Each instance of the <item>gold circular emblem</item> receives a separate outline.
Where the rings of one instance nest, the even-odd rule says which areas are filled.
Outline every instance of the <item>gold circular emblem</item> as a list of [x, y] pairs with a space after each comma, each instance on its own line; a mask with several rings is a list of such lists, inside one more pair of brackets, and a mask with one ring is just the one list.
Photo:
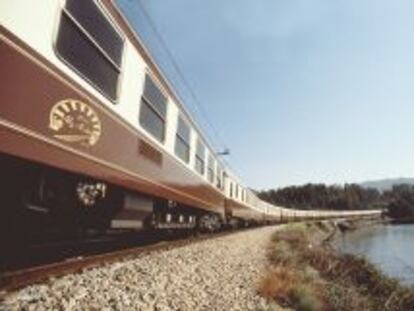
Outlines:
[[94, 146], [98, 141], [101, 134], [101, 123], [97, 114], [90, 106], [78, 100], [70, 99], [66, 99], [56, 103], [51, 109], [49, 119], [49, 128], [55, 132], [54, 137], [65, 142], [78, 143], [84, 146]]

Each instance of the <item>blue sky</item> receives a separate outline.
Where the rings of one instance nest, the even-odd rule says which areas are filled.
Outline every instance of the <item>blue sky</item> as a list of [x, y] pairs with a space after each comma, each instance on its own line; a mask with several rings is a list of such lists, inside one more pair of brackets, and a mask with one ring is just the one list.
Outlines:
[[389, 177], [414, 176], [414, 1], [410, 0], [229, 0], [117, 0], [169, 77], [177, 86], [188, 107], [210, 135], [216, 137], [173, 68], [142, 11], [140, 3], [145, 7], [203, 107], [206, 115], [219, 134], [218, 145], [227, 145], [233, 154], [228, 160], [237, 173], [252, 187], [259, 189], [311, 182], [337, 183], [362, 181]]

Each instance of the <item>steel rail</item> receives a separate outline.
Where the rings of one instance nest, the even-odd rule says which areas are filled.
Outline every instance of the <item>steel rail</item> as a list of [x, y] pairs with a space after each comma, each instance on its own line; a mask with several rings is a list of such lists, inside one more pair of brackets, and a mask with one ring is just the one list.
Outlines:
[[141, 256], [147, 256], [154, 252], [165, 251], [175, 248], [183, 247], [188, 245], [237, 233], [247, 230], [251, 230], [255, 228], [249, 228], [241, 230], [221, 232], [213, 234], [204, 234], [197, 236], [191, 236], [186, 238], [182, 238], [170, 241], [163, 241], [148, 245], [142, 246], [136, 246], [129, 248], [98, 254], [68, 258], [62, 261], [44, 264], [27, 268], [24, 268], [13, 271], [0, 272], [0, 291], [10, 291], [38, 283], [46, 281], [52, 277], [61, 277], [65, 275], [80, 273], [88, 269], [96, 268], [101, 266], [119, 261], [131, 259]]

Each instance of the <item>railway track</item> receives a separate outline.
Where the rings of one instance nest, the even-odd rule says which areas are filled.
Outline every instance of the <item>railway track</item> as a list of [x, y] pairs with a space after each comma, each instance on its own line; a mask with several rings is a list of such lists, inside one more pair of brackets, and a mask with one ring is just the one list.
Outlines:
[[[90, 246], [87, 251], [78, 251], [76, 256], [62, 257], [65, 255], [58, 252], [44, 257], [41, 261], [35, 262], [28, 260], [29, 264], [20, 264], [9, 263], [8, 268], [3, 268], [0, 274], [0, 290], [8, 291], [13, 290], [44, 281], [52, 277], [58, 277], [74, 273], [78, 273], [84, 270], [123, 260], [156, 252], [184, 246], [194, 243], [227, 235], [241, 231], [228, 231], [211, 234], [193, 235], [195, 234], [181, 234], [174, 236], [159, 236], [156, 238], [148, 238], [137, 241], [129, 245], [125, 245], [125, 241], [117, 245], [112, 245], [103, 247], [90, 244]], [[31, 248], [40, 251], [51, 245], [38, 245]]]

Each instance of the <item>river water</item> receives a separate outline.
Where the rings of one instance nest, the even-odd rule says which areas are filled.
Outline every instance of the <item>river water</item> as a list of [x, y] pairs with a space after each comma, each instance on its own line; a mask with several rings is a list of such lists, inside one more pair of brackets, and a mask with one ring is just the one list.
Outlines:
[[342, 252], [359, 255], [363, 255], [368, 259], [375, 264], [384, 272], [390, 276], [400, 279], [405, 284], [410, 285], [414, 285], [414, 224], [408, 225], [384, 225], [367, 228], [346, 233], [339, 238], [337, 242], [338, 249]]

